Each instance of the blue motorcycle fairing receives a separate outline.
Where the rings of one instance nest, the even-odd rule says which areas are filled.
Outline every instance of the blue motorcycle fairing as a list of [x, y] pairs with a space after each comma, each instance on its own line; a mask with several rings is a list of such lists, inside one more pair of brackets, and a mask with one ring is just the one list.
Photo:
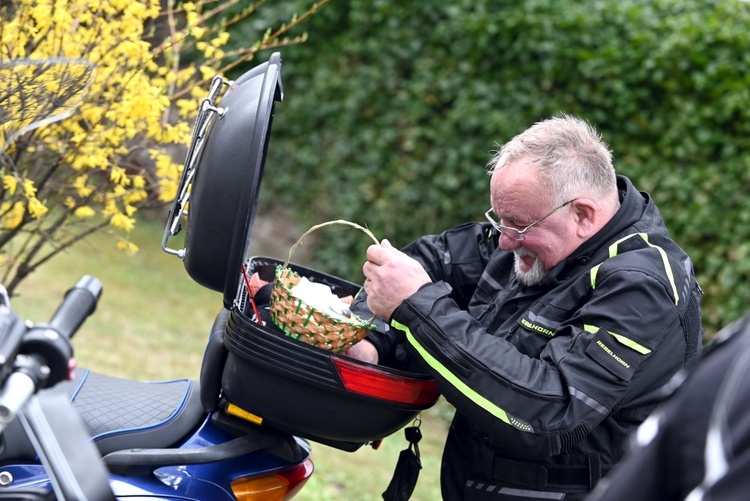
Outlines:
[[[231, 482], [237, 478], [260, 475], [296, 465], [301, 461], [289, 462], [272, 455], [264, 450], [259, 450], [233, 459], [204, 464], [167, 466], [156, 469], [152, 475], [138, 476], [110, 475], [110, 485], [117, 498], [130, 500], [137, 499], [201, 500], [234, 501], [235, 499], [231, 492]], [[185, 449], [207, 447], [224, 443], [237, 437], [217, 427], [208, 416], [197, 431], [178, 448]], [[6, 465], [1, 467], [3, 471], [7, 471], [13, 475], [15, 487], [39, 487], [51, 489], [45, 470], [41, 465]], [[296, 438], [302, 452], [309, 458], [310, 446], [303, 440]]]

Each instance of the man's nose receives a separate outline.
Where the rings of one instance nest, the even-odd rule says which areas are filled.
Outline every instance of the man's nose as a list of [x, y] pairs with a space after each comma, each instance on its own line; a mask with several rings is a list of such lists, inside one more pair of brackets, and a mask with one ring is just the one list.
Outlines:
[[521, 240], [516, 240], [509, 237], [505, 232], [501, 232], [499, 238], [498, 244], [501, 249], [505, 251], [510, 251], [521, 247]]

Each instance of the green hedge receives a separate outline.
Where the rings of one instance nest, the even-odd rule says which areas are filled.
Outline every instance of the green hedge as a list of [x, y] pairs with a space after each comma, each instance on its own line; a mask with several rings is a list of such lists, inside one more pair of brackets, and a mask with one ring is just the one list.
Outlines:
[[[617, 169], [656, 199], [675, 239], [691, 253], [704, 291], [704, 322], [709, 334], [750, 308], [750, 206], [746, 201], [750, 176], [750, 4], [739, 0], [604, 0], [581, 2], [577, 0], [454, 0], [439, 2], [408, 2], [392, 0], [333, 1], [303, 25], [310, 38], [305, 44], [282, 49], [285, 99], [277, 108], [264, 185], [264, 204], [272, 200], [293, 207], [303, 226], [338, 217], [368, 225], [375, 234], [402, 246], [421, 234], [438, 231], [466, 220], [480, 220], [489, 203], [488, 180], [484, 170], [493, 150], [541, 118], [565, 112], [589, 119], [614, 149]], [[357, 232], [343, 231], [320, 238], [315, 250], [318, 267], [348, 277], [357, 277], [367, 242]], [[273, 11], [298, 8], [292, 1]]]

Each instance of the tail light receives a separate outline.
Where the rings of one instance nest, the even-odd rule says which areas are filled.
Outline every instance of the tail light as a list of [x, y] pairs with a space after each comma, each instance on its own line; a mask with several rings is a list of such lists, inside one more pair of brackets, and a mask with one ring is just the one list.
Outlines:
[[439, 393], [436, 383], [432, 380], [414, 378], [396, 375], [367, 366], [351, 362], [341, 358], [332, 358], [346, 389], [353, 392], [394, 402], [415, 405], [431, 405], [438, 399]]
[[309, 458], [300, 464], [277, 472], [271, 475], [259, 477], [244, 477], [234, 480], [231, 484], [232, 492], [238, 501], [283, 501], [292, 499], [302, 488], [312, 474], [314, 468], [312, 462]]

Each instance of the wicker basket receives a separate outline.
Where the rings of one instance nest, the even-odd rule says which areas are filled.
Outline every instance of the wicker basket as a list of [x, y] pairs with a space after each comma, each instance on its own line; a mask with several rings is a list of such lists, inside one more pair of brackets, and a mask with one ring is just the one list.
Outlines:
[[368, 335], [372, 320], [364, 320], [354, 315], [348, 320], [333, 317], [307, 304], [292, 293], [292, 289], [302, 278], [287, 266], [294, 252], [306, 236], [320, 228], [335, 224], [345, 225], [364, 231], [376, 244], [380, 243], [369, 230], [356, 224], [343, 220], [334, 220], [314, 226], [304, 233], [292, 247], [285, 264], [276, 268], [270, 303], [270, 313], [272, 321], [287, 334], [314, 346], [334, 352], [342, 352], [354, 345]]

